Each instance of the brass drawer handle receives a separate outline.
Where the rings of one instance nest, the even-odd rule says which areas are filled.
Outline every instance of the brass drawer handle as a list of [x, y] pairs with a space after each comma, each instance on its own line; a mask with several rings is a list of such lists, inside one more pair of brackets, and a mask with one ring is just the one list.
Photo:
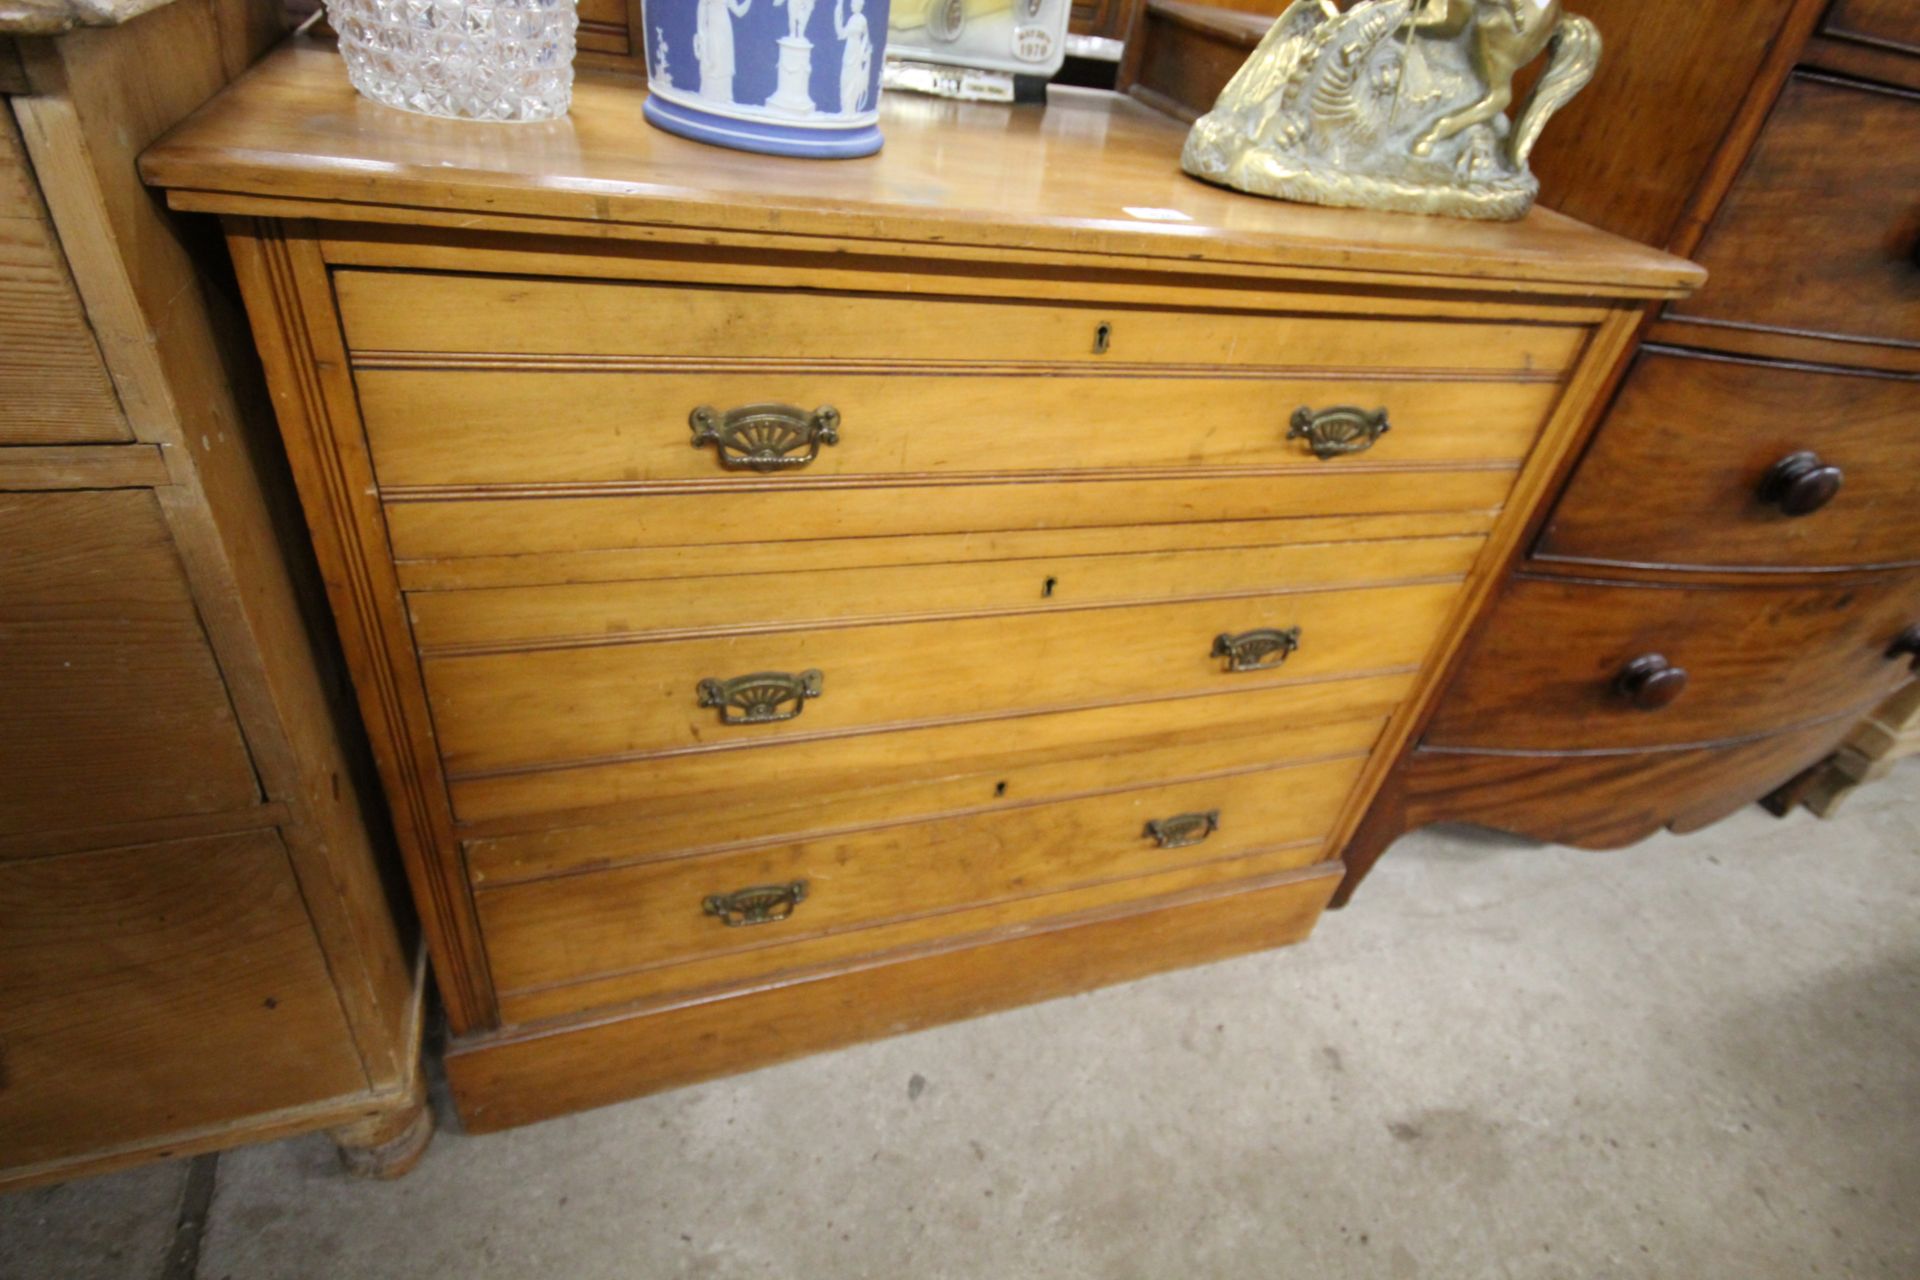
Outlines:
[[806, 700], [819, 697], [823, 688], [823, 673], [816, 668], [796, 673], [760, 672], [723, 680], [712, 678], [702, 679], [697, 686], [698, 706], [719, 709], [721, 723], [729, 725], [773, 723], [791, 720], [801, 715]]
[[[804, 467], [816, 458], [822, 445], [837, 445], [840, 414], [833, 406], [823, 406], [810, 413], [790, 405], [767, 403], [737, 407], [722, 414], [710, 406], [699, 406], [689, 414], [694, 448], [712, 444], [723, 468], [766, 473]], [[808, 451], [802, 454], [794, 452], [804, 447]]]
[[1323, 460], [1339, 456], [1364, 452], [1371, 448], [1377, 439], [1391, 430], [1386, 409], [1382, 408], [1369, 412], [1353, 406], [1340, 406], [1317, 411], [1304, 406], [1294, 411], [1286, 440], [1305, 439], [1312, 454]]
[[1219, 828], [1220, 810], [1182, 814], [1164, 819], [1149, 820], [1145, 825], [1144, 835], [1153, 839], [1160, 848], [1166, 849], [1186, 847], [1201, 843]]
[[788, 919], [807, 894], [807, 881], [800, 880], [782, 885], [754, 886], [723, 894], [707, 895], [702, 902], [704, 913], [720, 919], [727, 927], [740, 927], [779, 922]]
[[1227, 659], [1226, 671], [1241, 672], [1268, 670], [1279, 667], [1301, 644], [1301, 629], [1297, 626], [1287, 629], [1261, 628], [1237, 634], [1223, 633], [1215, 638], [1211, 657]]

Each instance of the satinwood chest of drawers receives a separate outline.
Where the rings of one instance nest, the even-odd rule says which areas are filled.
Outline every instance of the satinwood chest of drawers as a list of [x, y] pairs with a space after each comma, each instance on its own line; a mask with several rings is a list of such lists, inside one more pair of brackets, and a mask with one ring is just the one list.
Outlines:
[[1541, 210], [1519, 224], [1473, 224], [1288, 206], [1204, 187], [1176, 170], [1183, 127], [1119, 96], [1064, 91], [1045, 110], [890, 99], [880, 156], [830, 164], [749, 157], [663, 136], [642, 124], [635, 82], [585, 73], [569, 121], [504, 130], [406, 117], [356, 99], [327, 47], [295, 42], [148, 153], [144, 170], [179, 209], [222, 214], [404, 846], [453, 1032], [447, 1073], [469, 1126], [493, 1128], [869, 1037], [1304, 937], [1341, 876], [1340, 850], [1540, 497], [1577, 444], [1648, 303], [1690, 291], [1697, 268]]

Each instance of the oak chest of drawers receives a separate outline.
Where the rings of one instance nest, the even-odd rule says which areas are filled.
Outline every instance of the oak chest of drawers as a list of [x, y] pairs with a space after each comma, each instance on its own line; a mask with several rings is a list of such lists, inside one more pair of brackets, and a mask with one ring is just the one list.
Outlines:
[[146, 155], [146, 173], [181, 209], [222, 213], [399, 827], [454, 1033], [447, 1070], [467, 1123], [489, 1129], [855, 1040], [1303, 937], [1341, 876], [1337, 855], [1541, 492], [1576, 443], [1648, 300], [1685, 294], [1697, 269], [1542, 211], [1519, 225], [1473, 225], [1285, 206], [1203, 187], [1176, 172], [1181, 126], [1113, 95], [1061, 92], [1045, 111], [892, 100], [882, 155], [833, 166], [721, 152], [648, 131], [631, 81], [583, 75], [569, 122], [504, 131], [400, 117], [354, 98], [330, 49], [296, 42]]

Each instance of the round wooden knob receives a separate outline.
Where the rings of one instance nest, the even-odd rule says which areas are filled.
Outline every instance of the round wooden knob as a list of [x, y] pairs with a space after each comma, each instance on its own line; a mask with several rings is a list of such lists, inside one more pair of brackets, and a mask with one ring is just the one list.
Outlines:
[[1761, 501], [1778, 506], [1787, 516], [1801, 516], [1815, 512], [1829, 503], [1840, 490], [1844, 477], [1840, 467], [1824, 464], [1816, 453], [1802, 450], [1774, 463], [1763, 478], [1759, 491]]
[[1920, 623], [1916, 623], [1902, 631], [1890, 647], [1887, 656], [1891, 659], [1906, 657], [1913, 659], [1913, 668], [1916, 673], [1920, 673]]
[[1614, 686], [1617, 693], [1637, 709], [1651, 711], [1669, 706], [1687, 687], [1689, 676], [1685, 669], [1674, 665], [1662, 654], [1647, 654], [1636, 658], [1625, 665], [1616, 678]]

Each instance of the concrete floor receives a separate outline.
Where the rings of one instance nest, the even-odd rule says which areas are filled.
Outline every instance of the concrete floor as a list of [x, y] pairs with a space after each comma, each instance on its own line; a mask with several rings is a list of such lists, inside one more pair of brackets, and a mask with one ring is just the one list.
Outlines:
[[860, 1048], [483, 1139], [443, 1133], [418, 1171], [398, 1185], [347, 1182], [323, 1139], [298, 1139], [221, 1156], [198, 1266], [164, 1263], [188, 1177], [181, 1163], [0, 1199], [0, 1276], [30, 1278], [560, 1277], [1026, 1278], [1687, 1277], [1920, 1276], [1920, 761], [1824, 821], [1747, 811], [1708, 832], [1604, 856], [1536, 846], [1482, 833], [1442, 830], [1402, 842], [1349, 911], [1329, 916], [1309, 944]]

